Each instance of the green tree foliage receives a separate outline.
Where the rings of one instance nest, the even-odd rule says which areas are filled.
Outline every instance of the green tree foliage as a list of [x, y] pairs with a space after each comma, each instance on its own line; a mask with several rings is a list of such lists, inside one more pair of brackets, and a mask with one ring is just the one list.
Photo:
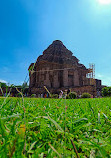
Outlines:
[[102, 90], [102, 96], [111, 96], [111, 87], [104, 87]]
[[75, 92], [70, 92], [66, 98], [69, 99], [73, 99], [77, 98], [77, 93]]
[[87, 93], [83, 93], [81, 97], [82, 98], [91, 98], [91, 94]]
[[27, 82], [24, 82], [21, 87], [24, 89], [29, 87], [28, 86]]
[[0, 82], [0, 86], [1, 88], [6, 87], [7, 87], [7, 84], [5, 83]]

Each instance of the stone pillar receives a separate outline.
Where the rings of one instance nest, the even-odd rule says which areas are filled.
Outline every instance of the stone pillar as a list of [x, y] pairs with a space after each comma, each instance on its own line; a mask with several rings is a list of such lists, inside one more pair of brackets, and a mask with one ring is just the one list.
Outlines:
[[36, 77], [35, 72], [30, 72], [30, 86], [33, 87], [36, 82]]
[[41, 70], [38, 71], [40, 71], [39, 74], [39, 83], [38, 83], [41, 88]]
[[54, 88], [59, 88], [59, 87], [58, 74], [58, 72], [54, 72], [54, 78], [53, 76], [54, 82], [53, 86], [54, 84]]
[[75, 70], [74, 73], [74, 77], [73, 82], [74, 80], [74, 86], [79, 86], [79, 75], [77, 70]]
[[44, 85], [47, 87], [51, 87], [51, 85], [49, 77], [49, 71], [47, 71], [46, 76], [46, 80], [44, 81]]
[[29, 84], [31, 88], [32, 82], [32, 77], [30, 72], [29, 77]]
[[39, 72], [36, 72], [36, 84], [40, 83], [39, 82]]
[[63, 74], [63, 85], [64, 87], [68, 87], [68, 70], [66, 69], [64, 69]]

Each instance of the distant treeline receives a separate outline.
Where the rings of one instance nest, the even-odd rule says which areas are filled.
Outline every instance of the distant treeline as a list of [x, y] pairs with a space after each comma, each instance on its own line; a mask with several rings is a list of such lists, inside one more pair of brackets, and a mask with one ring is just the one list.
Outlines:
[[8, 85], [5, 83], [1, 83], [0, 81], [0, 96], [7, 96], [8, 94], [13, 97], [13, 96], [16, 97], [20, 95], [19, 93], [21, 92], [25, 95], [27, 96], [28, 95], [28, 91], [29, 87], [28, 87], [27, 83], [23, 83], [22, 85], [18, 85], [16, 86], [12, 84], [13, 85]]

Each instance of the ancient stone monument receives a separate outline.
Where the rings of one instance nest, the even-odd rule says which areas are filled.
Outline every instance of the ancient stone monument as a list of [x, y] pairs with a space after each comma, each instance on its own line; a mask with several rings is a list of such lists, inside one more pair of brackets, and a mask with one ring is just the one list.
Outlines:
[[29, 88], [30, 94], [39, 94], [44, 92], [45, 91], [44, 86], [46, 86], [51, 93], [56, 93], [60, 90], [66, 90], [70, 88], [72, 91], [76, 91], [79, 95], [83, 93], [84, 92], [88, 92], [94, 95], [95, 91], [95, 86], [90, 84], [90, 79], [86, 77], [89, 72], [89, 68], [88, 70], [83, 64], [80, 64], [78, 59], [74, 56], [73, 57], [73, 53], [65, 47], [61, 41], [57, 40], [56, 39], [43, 53], [43, 55], [40, 55], [37, 59], [36, 63], [32, 63], [29, 67], [29, 73], [30, 79]]

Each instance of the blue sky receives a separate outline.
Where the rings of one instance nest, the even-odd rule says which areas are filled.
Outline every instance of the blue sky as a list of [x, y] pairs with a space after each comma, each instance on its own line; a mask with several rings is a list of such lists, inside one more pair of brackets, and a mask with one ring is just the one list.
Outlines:
[[102, 84], [106, 85], [111, 86], [111, 67], [110, 63], [111, 57], [111, 3], [107, 4], [104, 3], [105, 0], [1, 0], [0, 3], [0, 81], [5, 81], [8, 83], [17, 85], [22, 84], [28, 72], [28, 68], [31, 62], [35, 62], [38, 56], [42, 54], [43, 50], [45, 50], [54, 40], [58, 39], [62, 41], [67, 48], [73, 52], [73, 53], [80, 61], [83, 64], [88, 68], [90, 63], [95, 63], [96, 69], [96, 78], [102, 79]]

